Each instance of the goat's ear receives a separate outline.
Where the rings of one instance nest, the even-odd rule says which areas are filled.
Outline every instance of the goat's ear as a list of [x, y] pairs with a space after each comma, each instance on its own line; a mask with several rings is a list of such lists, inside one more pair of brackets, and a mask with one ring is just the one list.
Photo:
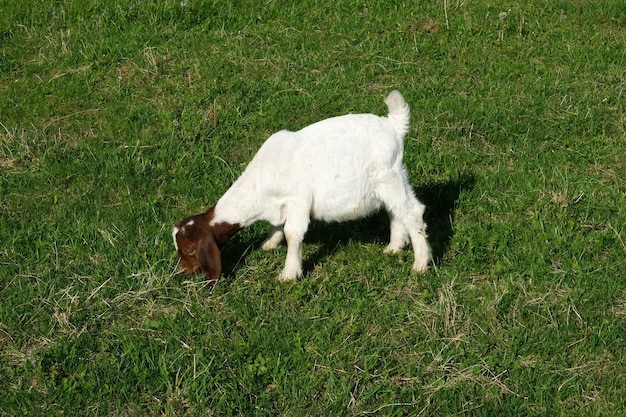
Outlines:
[[221, 275], [221, 253], [218, 247], [213, 233], [209, 233], [198, 246], [196, 256], [202, 270], [205, 275], [207, 283], [215, 284]]

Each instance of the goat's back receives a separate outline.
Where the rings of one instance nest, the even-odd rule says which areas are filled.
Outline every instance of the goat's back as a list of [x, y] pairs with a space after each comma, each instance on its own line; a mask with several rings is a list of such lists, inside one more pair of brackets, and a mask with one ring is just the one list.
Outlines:
[[308, 126], [296, 132], [280, 131], [269, 137], [259, 150], [242, 175], [218, 203], [230, 207], [238, 207], [236, 211], [263, 212], [242, 217], [253, 219], [264, 219], [279, 225], [284, 216], [281, 208], [295, 204], [308, 207], [311, 217], [328, 221], [356, 219], [380, 208], [380, 202], [376, 195], [376, 189], [391, 170], [402, 175], [403, 138], [408, 126], [408, 106], [399, 92], [392, 92], [386, 100], [390, 110], [388, 118], [369, 114], [351, 114], [326, 119]]
[[297, 196], [310, 202], [312, 217], [329, 221], [352, 219], [358, 218], [378, 209], [380, 205], [374, 196], [374, 186], [377, 176], [391, 169], [400, 169], [403, 149], [403, 138], [399, 135], [387, 118], [368, 114], [358, 114], [335, 117], [318, 122], [297, 132], [281, 131], [271, 136], [261, 148], [249, 166], [246, 174], [254, 176], [267, 194], [287, 197]]

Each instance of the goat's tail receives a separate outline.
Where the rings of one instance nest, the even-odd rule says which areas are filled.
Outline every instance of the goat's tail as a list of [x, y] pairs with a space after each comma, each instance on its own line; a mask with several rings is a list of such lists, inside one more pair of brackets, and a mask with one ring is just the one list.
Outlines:
[[385, 102], [388, 106], [389, 112], [388, 118], [399, 135], [403, 137], [408, 132], [409, 126], [409, 115], [410, 111], [409, 107], [401, 93], [395, 89], [389, 94], [385, 100]]

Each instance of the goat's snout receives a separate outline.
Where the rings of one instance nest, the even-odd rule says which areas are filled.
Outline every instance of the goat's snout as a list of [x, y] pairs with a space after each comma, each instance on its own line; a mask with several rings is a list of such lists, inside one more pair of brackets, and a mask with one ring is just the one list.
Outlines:
[[177, 250], [178, 262], [178, 266], [186, 275], [190, 275], [196, 272], [200, 271], [201, 267], [196, 256], [197, 250], [197, 242], [192, 241], [188, 236], [189, 232], [187, 229], [189, 226], [183, 222], [179, 222], [173, 229], [172, 236], [173, 234], [174, 243]]
[[177, 223], [173, 228], [172, 234], [178, 257], [178, 268], [188, 276], [201, 270], [201, 266], [197, 256], [199, 238], [202, 233], [199, 229], [200, 224], [194, 216], [185, 219]]

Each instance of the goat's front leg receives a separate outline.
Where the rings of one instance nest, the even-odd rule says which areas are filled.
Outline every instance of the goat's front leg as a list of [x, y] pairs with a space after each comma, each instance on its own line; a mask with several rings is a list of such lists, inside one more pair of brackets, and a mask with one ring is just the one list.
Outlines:
[[302, 275], [302, 244], [304, 236], [308, 228], [309, 222], [308, 216], [289, 217], [285, 224], [284, 229], [284, 235], [288, 246], [285, 266], [279, 277], [279, 281], [283, 282], [288, 281], [292, 281]]

